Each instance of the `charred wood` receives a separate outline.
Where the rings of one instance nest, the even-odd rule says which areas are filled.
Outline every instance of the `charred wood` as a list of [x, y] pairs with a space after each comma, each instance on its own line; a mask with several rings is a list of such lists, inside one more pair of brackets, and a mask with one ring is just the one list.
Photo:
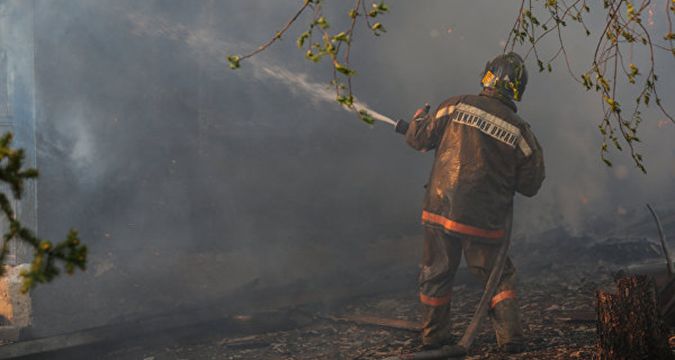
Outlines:
[[618, 290], [615, 294], [603, 291], [597, 292], [598, 308], [598, 322], [597, 326], [598, 338], [598, 360], [659, 359], [674, 359], [668, 344], [668, 332], [662, 320], [660, 310], [657, 304], [656, 288], [653, 280], [640, 274], [619, 279], [616, 284]]
[[348, 322], [360, 325], [373, 326], [414, 332], [420, 332], [422, 329], [422, 324], [418, 322], [398, 319], [394, 319], [370, 315], [344, 315], [342, 316], [330, 316], [325, 318], [333, 321], [342, 322]]

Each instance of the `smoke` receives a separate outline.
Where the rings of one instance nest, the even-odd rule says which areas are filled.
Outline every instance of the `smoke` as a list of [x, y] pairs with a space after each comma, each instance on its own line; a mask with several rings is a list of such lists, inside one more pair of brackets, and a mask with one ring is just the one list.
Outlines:
[[[149, 17], [138, 14], [131, 14], [127, 17], [134, 26], [133, 31], [136, 35], [158, 36], [177, 41], [183, 42], [195, 52], [205, 54], [214, 59], [223, 59], [223, 55], [234, 49], [240, 49], [246, 47], [239, 43], [219, 39], [207, 30], [201, 29], [192, 31], [182, 24], [172, 23], [166, 19]], [[276, 65], [272, 65], [255, 57], [246, 60], [246, 65], [254, 67], [254, 74], [260, 79], [276, 79], [287, 85], [291, 91], [311, 100], [316, 106], [320, 101], [321, 105], [336, 104], [336, 95], [334, 89], [324, 84], [309, 81], [307, 74], [293, 72]], [[356, 112], [367, 111], [375, 120], [395, 125], [396, 121], [372, 109], [366, 103], [354, 98], [353, 108]], [[342, 107], [346, 110], [351, 111], [349, 107]]]
[[[92, 131], [90, 123], [85, 120], [92, 116], [91, 111], [87, 109], [86, 104], [78, 103], [73, 103], [53, 134], [47, 138], [41, 136], [41, 150], [40, 155], [60, 164], [68, 163], [75, 172], [82, 175], [81, 180], [82, 184], [94, 184], [99, 180], [102, 173], [102, 168], [96, 166], [102, 156], [98, 151]], [[48, 139], [55, 141], [56, 143], [50, 143]]]
[[[243, 284], [280, 284], [332, 274], [359, 273], [365, 265], [414, 265], [417, 261], [420, 205], [433, 156], [414, 152], [388, 127], [367, 127], [337, 106], [325, 66], [308, 63], [290, 40], [299, 34], [292, 32], [266, 52], [244, 63], [239, 71], [228, 70], [225, 56], [245, 52], [271, 36], [297, 5], [297, 1], [128, 1], [36, 0], [36, 73], [38, 104], [40, 233], [49, 239], [63, 235], [69, 226], [76, 226], [91, 249], [90, 271], [38, 289], [35, 294], [36, 328], [45, 332], [93, 326], [140, 313], [222, 297]], [[616, 168], [605, 168], [598, 156], [599, 137], [595, 123], [601, 118], [598, 101], [578, 88], [559, 63], [552, 75], [533, 72], [519, 112], [531, 125], [543, 146], [547, 164], [547, 180], [537, 198], [517, 198], [516, 233], [531, 236], [551, 227], [566, 226], [582, 232], [588, 219], [599, 214], [620, 222], [644, 202], [671, 202], [675, 175], [672, 126], [646, 111], [641, 137], [649, 175], [636, 172], [625, 154], [612, 154]], [[459, 4], [438, 0], [423, 3], [395, 1], [384, 20], [388, 33], [374, 39], [367, 28], [358, 30], [351, 57], [358, 74], [352, 81], [361, 106], [383, 122], [392, 121], [372, 108], [406, 117], [426, 102], [436, 105], [451, 95], [478, 92], [480, 73], [486, 60], [498, 53], [517, 10], [509, 3], [479, 2]], [[574, 66], [582, 67], [588, 49], [580, 40], [567, 49]], [[662, 94], [673, 93], [672, 74], [662, 72]], [[330, 24], [340, 29], [346, 18]], [[528, 59], [529, 69], [537, 69], [532, 59]], [[363, 278], [376, 274], [362, 271]]]

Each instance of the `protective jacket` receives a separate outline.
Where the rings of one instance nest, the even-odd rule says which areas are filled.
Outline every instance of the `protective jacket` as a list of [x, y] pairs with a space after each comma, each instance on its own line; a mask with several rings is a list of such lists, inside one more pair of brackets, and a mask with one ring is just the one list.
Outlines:
[[451, 232], [488, 239], [500, 239], [504, 236], [506, 215], [512, 209], [515, 191], [531, 198], [537, 193], [545, 176], [542, 149], [527, 123], [516, 114], [517, 109], [513, 101], [485, 92], [480, 95], [468, 95], [451, 97], [443, 102], [436, 111], [413, 120], [406, 133], [406, 141], [412, 147], [420, 151], [435, 150], [435, 161], [426, 189], [422, 218], [424, 224]]

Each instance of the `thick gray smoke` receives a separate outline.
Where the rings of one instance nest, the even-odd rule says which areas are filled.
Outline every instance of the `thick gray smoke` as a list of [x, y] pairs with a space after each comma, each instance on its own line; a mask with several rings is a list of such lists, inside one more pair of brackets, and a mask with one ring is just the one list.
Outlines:
[[[38, 107], [40, 234], [52, 238], [64, 233], [69, 225], [76, 226], [92, 249], [90, 270], [36, 291], [36, 326], [47, 332], [96, 325], [142, 312], [212, 299], [255, 279], [268, 284], [349, 271], [374, 263], [415, 263], [421, 199], [433, 156], [409, 150], [390, 126], [366, 126], [333, 102], [327, 64], [309, 64], [292, 41], [299, 29], [234, 73], [223, 62], [227, 54], [246, 52], [270, 37], [298, 5], [299, 1], [132, 1], [40, 0], [36, 2], [36, 75]], [[531, 80], [519, 113], [530, 122], [544, 148], [547, 162], [547, 180], [540, 194], [532, 199], [518, 199], [516, 233], [529, 236], [558, 225], [582, 232], [589, 217], [602, 216], [621, 222], [628, 211], [649, 202], [672, 203], [675, 180], [675, 126], [653, 111], [645, 112], [641, 137], [648, 170], [646, 177], [633, 168], [626, 154], [614, 154], [615, 168], [606, 168], [599, 159], [600, 101], [581, 90], [559, 64], [553, 74], [538, 74], [533, 59], [528, 59]], [[383, 19], [389, 32], [377, 39], [361, 28], [351, 56], [358, 75], [353, 82], [357, 97], [383, 113], [405, 119], [427, 101], [434, 106], [451, 95], [476, 92], [484, 62], [500, 52], [517, 9], [505, 2], [470, 2], [427, 1], [423, 3], [390, 0], [392, 12]], [[569, 56], [576, 69], [587, 67], [590, 42], [570, 41]], [[659, 57], [662, 95], [675, 93], [673, 75], [664, 71], [672, 61], [669, 54]], [[571, 39], [583, 38], [572, 30]]]

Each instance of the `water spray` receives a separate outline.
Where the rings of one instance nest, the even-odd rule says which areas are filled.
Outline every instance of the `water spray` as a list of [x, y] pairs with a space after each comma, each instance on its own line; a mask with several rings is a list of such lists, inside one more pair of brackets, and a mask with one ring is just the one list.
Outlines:
[[[291, 90], [296, 91], [300, 90], [307, 95], [313, 100], [318, 101], [318, 100], [332, 103], [336, 103], [334, 92], [326, 86], [316, 83], [307, 80], [306, 74], [299, 74], [291, 72], [283, 68], [276, 66], [262, 66], [261, 68], [266, 77], [274, 78], [288, 85]], [[373, 119], [396, 127], [398, 122], [374, 110], [362, 101], [355, 99], [353, 103], [353, 108], [342, 106], [343, 109], [350, 111], [356, 110], [358, 112], [366, 111]]]
[[[241, 44], [234, 44], [218, 38], [211, 31], [200, 29], [194, 31], [181, 24], [175, 23], [160, 17], [151, 17], [135, 13], [126, 15], [133, 26], [132, 31], [139, 35], [157, 36], [183, 42], [193, 50], [220, 62], [224, 62], [224, 55], [230, 48], [242, 47]], [[289, 87], [291, 91], [296, 93], [300, 92], [314, 102], [324, 102], [336, 104], [334, 91], [325, 85], [309, 81], [306, 74], [292, 72], [279, 66], [270, 64], [259, 58], [252, 58], [247, 60], [251, 66], [256, 77], [266, 80], [272, 78], [280, 81]], [[361, 112], [365, 111], [375, 120], [391, 125], [398, 128], [397, 124], [401, 124], [405, 122], [394, 120], [374, 110], [363, 102], [355, 99], [353, 103], [353, 108], [342, 106], [345, 110]]]
[[364, 104], [360, 102], [355, 102], [353, 105], [356, 110], [360, 112], [362, 111], [366, 111], [374, 120], [378, 120], [379, 121], [384, 122], [393, 126], [396, 126], [397, 122], [390, 118], [376, 111]]

